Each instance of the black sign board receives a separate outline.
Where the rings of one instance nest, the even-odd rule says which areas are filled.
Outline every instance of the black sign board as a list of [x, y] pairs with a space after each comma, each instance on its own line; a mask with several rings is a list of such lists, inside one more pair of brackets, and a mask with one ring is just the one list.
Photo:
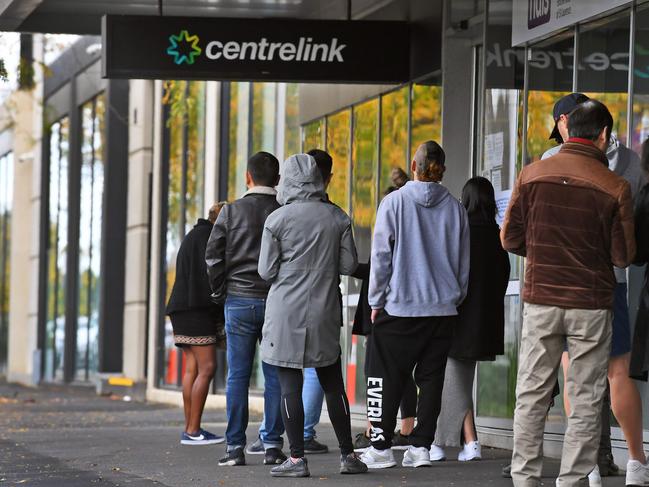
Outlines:
[[170, 17], [105, 15], [102, 22], [103, 52], [103, 76], [111, 78], [296, 81], [303, 82], [335, 82], [400, 83], [409, 80], [409, 53], [410, 37], [409, 26], [406, 22], [388, 21], [357, 21]]

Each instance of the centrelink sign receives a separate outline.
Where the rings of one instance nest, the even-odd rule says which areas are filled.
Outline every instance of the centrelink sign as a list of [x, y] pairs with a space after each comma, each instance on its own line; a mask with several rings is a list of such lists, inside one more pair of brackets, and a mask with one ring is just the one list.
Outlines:
[[110, 78], [132, 78], [325, 82], [400, 83], [409, 80], [409, 63], [410, 29], [406, 22], [263, 19], [207, 18], [136, 16], [118, 16], [108, 15], [103, 17], [103, 76]]

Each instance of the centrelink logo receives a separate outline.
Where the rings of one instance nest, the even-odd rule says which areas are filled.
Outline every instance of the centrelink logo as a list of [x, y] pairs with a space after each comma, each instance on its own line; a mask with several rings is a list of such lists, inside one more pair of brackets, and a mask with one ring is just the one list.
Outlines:
[[528, 0], [528, 29], [531, 29], [547, 23], [550, 21], [551, 13], [550, 4], [550, 0]]
[[190, 65], [194, 64], [195, 58], [201, 54], [202, 50], [198, 44], [199, 40], [198, 35], [189, 35], [188, 30], [181, 30], [178, 35], [172, 35], [169, 37], [170, 45], [167, 49], [167, 54], [173, 57], [175, 64], [180, 65], [184, 63]]
[[[243, 61], [322, 62], [326, 63], [339, 62], [344, 62], [343, 51], [347, 46], [339, 42], [338, 38], [333, 38], [327, 43], [315, 43], [311, 37], [300, 37], [297, 42], [270, 42], [265, 36], [258, 41], [223, 41], [215, 40], [207, 43], [204, 53], [206, 58], [210, 60]], [[170, 45], [165, 53], [173, 57], [174, 63], [178, 65], [184, 64], [193, 65], [196, 57], [203, 54], [197, 35], [190, 35], [187, 30], [181, 30], [178, 35], [169, 36]]]

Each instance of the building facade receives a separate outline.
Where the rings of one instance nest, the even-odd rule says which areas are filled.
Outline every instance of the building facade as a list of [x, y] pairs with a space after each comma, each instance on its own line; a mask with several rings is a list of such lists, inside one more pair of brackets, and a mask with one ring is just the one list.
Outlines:
[[[395, 167], [407, 171], [416, 145], [430, 138], [441, 142], [448, 156], [444, 184], [458, 197], [467, 178], [479, 174], [493, 181], [500, 209], [505, 210], [518, 171], [551, 147], [552, 107], [559, 96], [579, 90], [608, 104], [614, 117], [616, 139], [637, 151], [649, 134], [649, 97], [644, 93], [649, 75], [644, 45], [649, 39], [649, 3], [576, 1], [548, 3], [549, 13], [534, 10], [534, 2], [487, 0], [478, 2], [387, 2], [376, 8], [358, 7], [355, 19], [409, 21], [413, 26], [413, 55], [410, 81], [397, 85], [299, 84], [249, 81], [105, 80], [99, 73], [101, 51], [98, 37], [84, 36], [45, 69], [37, 65], [35, 90], [15, 95], [22, 108], [13, 122], [0, 127], [0, 374], [24, 383], [67, 382], [132, 385], [149, 399], [179, 402], [183, 362], [173, 343], [170, 323], [163, 310], [175, 276], [175, 256], [184, 235], [215, 201], [236, 199], [245, 192], [245, 166], [248, 156], [261, 149], [275, 153], [280, 160], [296, 152], [321, 147], [335, 159], [329, 197], [351, 215], [360, 261], [368, 260], [375, 214]], [[478, 365], [474, 397], [478, 427], [483, 443], [508, 448], [511, 442], [522, 306], [520, 298], [524, 261], [512, 255], [512, 274], [506, 298], [505, 355]], [[364, 406], [364, 339], [350, 334], [360, 283], [348, 277], [342, 279], [345, 325], [341, 332], [346, 383], [351, 405], [361, 419]], [[560, 452], [564, 422], [562, 407], [551, 410], [546, 429], [547, 454]], [[224, 404], [225, 353], [218, 351], [218, 369], [209, 403]], [[643, 269], [629, 270], [629, 300], [633, 318]], [[252, 384], [253, 395], [264, 387], [258, 360]], [[614, 428], [614, 446], [624, 455], [621, 430]], [[640, 383], [646, 408], [649, 403], [649, 389]], [[646, 430], [649, 434], [649, 410], [645, 413]]]

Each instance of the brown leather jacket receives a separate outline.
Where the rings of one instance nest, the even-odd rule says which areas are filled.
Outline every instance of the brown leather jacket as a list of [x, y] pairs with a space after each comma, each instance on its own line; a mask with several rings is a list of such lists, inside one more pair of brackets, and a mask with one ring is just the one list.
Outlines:
[[636, 250], [633, 220], [633, 208], [629, 183], [609, 170], [606, 155], [591, 143], [582, 139], [569, 139], [555, 156], [529, 165], [522, 170], [514, 188], [501, 233], [502, 246], [510, 252], [527, 257], [523, 296], [524, 302], [568, 308], [589, 309], [612, 309], [615, 281], [613, 265], [623, 268], [631, 264]]

